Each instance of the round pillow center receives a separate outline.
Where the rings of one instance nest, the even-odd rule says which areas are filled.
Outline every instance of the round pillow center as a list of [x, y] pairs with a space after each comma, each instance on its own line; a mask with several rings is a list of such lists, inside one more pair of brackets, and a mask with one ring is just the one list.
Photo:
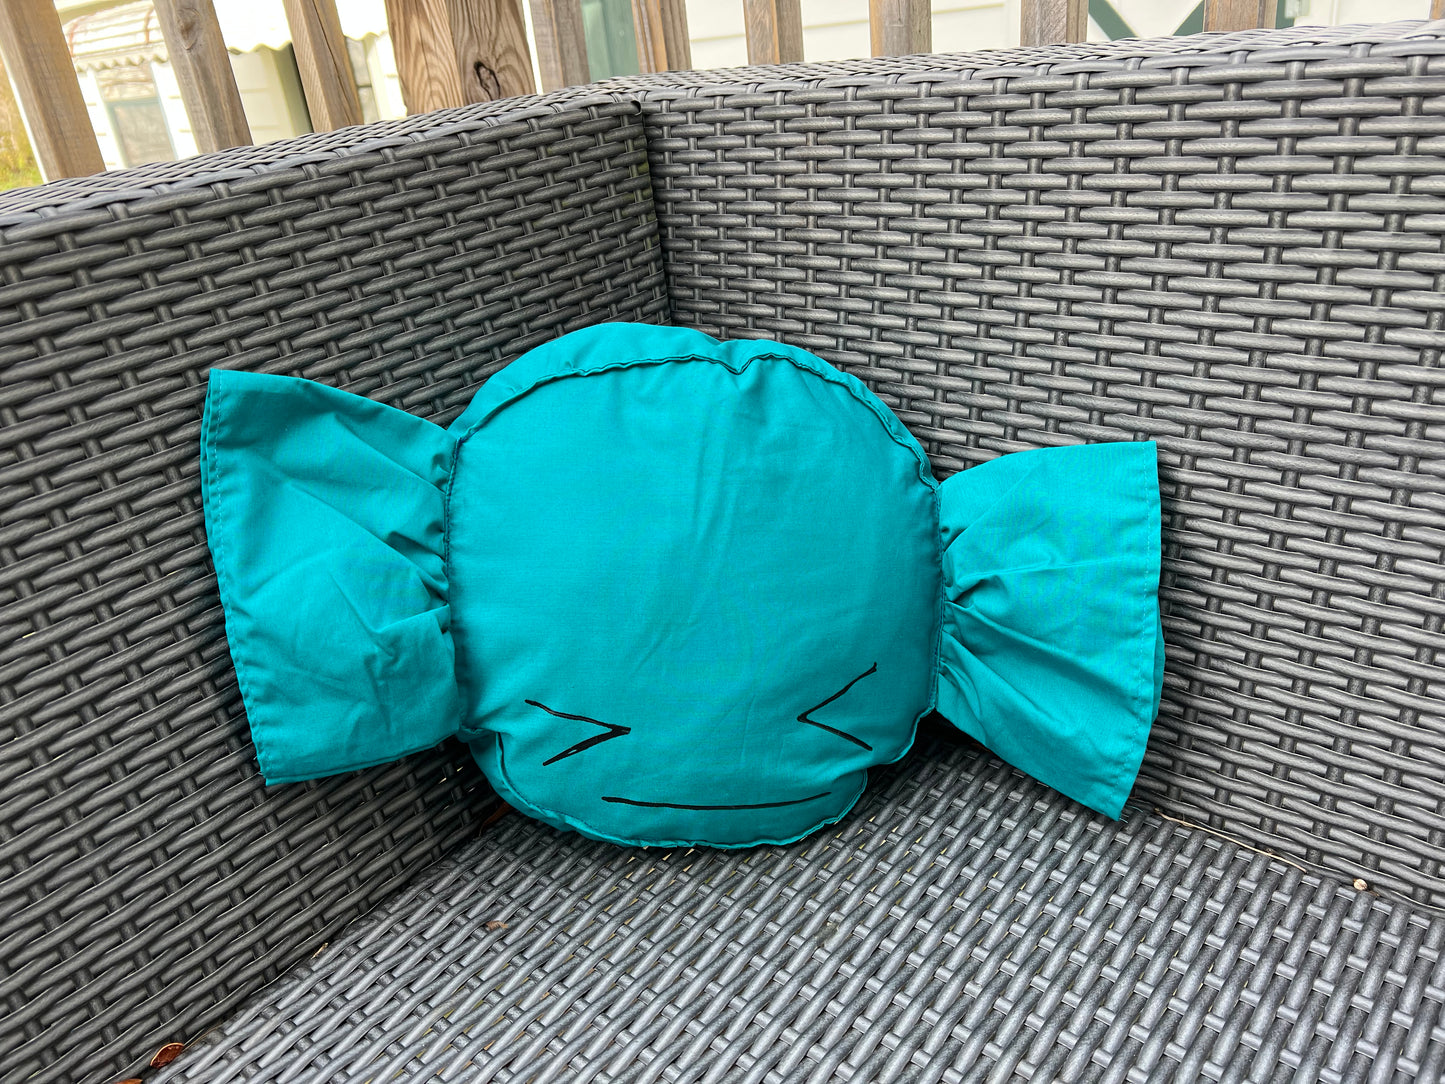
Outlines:
[[844, 814], [862, 790], [867, 767], [901, 757], [930, 701], [941, 591], [935, 495], [918, 447], [882, 419], [866, 390], [831, 370], [810, 370], [786, 355], [765, 354], [740, 360], [694, 357], [606, 366], [535, 381], [472, 428], [460, 445], [448, 498], [448, 570], [464, 715], [463, 731], [488, 777], [508, 801], [552, 823], [622, 843], [739, 845], [795, 839]]

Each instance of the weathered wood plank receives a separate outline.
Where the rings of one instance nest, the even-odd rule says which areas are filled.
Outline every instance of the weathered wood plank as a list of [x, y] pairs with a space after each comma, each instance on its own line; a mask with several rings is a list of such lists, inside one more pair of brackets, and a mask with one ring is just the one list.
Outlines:
[[536, 92], [521, 0], [451, 0], [451, 23], [458, 68], [468, 104]]
[[211, 0], [155, 0], [154, 4], [171, 63], [199, 150], [206, 152], [253, 142], [220, 27]]
[[386, 0], [386, 10], [403, 98], [409, 113], [418, 113], [535, 92], [520, 0]]
[[93, 174], [105, 169], [92, 122], [84, 102], [53, 0], [0, 0], [0, 49], [29, 131], [36, 158], [45, 180]]
[[544, 90], [550, 91], [591, 81], [585, 33], [580, 0], [530, 0], [538, 55], [538, 63]]
[[462, 104], [461, 80], [452, 40], [446, 0], [386, 0], [387, 18], [403, 100], [408, 112], [413, 114]]
[[869, 0], [871, 52], [876, 56], [901, 55], [929, 52], [931, 48], [931, 8], [928, 0]]
[[632, 0], [632, 6], [640, 70], [645, 73], [669, 70], [683, 70], [691, 67], [690, 44], [687, 23], [685, 0]]
[[1021, 43], [1025, 46], [1039, 46], [1068, 42], [1081, 42], [1087, 40], [1088, 0], [1021, 0]]
[[329, 130], [363, 123], [364, 117], [342, 29], [334, 0], [283, 0], [299, 71], [313, 128], [317, 130]]
[[1276, 0], [1205, 0], [1204, 27], [1205, 31], [1233, 31], [1275, 26]]
[[804, 60], [801, 9], [801, 0], [743, 0], [748, 59], [750, 64], [770, 64], [796, 62]]

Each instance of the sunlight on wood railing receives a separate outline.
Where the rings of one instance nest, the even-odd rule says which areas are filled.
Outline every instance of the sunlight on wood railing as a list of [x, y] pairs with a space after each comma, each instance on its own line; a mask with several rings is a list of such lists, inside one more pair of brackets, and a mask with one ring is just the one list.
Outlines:
[[56, 10], [50, 0], [3, 0], [0, 4], [0, 50], [29, 130], [32, 144], [43, 174], [48, 178], [85, 175], [105, 169]]
[[[387, 21], [406, 109], [415, 113], [533, 92], [534, 88], [521, 0], [385, 0]], [[9, 70], [43, 174], [48, 179], [100, 172], [104, 163], [52, 0], [0, 0], [0, 54]], [[251, 135], [212, 0], [153, 0], [197, 145], [203, 152], [251, 142]], [[283, 0], [312, 127], [327, 130], [361, 122], [362, 110], [334, 0]], [[588, 82], [590, 76], [580, 0], [530, 0], [542, 87], [547, 90]], [[631, 0], [639, 66], [645, 72], [687, 68], [691, 64], [685, 0]], [[716, 0], [742, 4], [749, 63], [766, 64], [804, 60], [800, 0]], [[868, 0], [872, 54], [895, 55], [930, 51], [932, 32], [930, 0]], [[1020, 0], [1020, 39], [1025, 46], [1082, 41], [1087, 37], [1088, 0]], [[1274, 25], [1276, 0], [1205, 0], [1205, 29], [1232, 30]], [[1431, 0], [1432, 18], [1445, 17], [1445, 0]]]
[[212, 0], [154, 0], [154, 5], [198, 148], [204, 152], [252, 143], [252, 138]]
[[871, 50], [874, 56], [904, 55], [931, 51], [932, 25], [930, 0], [869, 0], [869, 15]]
[[588, 58], [580, 0], [532, 0], [531, 7], [541, 80], [545, 90], [553, 90], [568, 86], [584, 84], [590, 81]]
[[743, 0], [744, 22], [748, 62], [756, 65], [795, 62], [803, 60], [803, 27], [800, 0]]
[[[535, 90], [520, 0], [386, 0], [386, 13], [406, 110], [414, 114], [530, 93]], [[333, 7], [335, 0], [315, 0]]]
[[340, 21], [334, 0], [283, 0], [297, 63], [313, 128], [320, 130], [330, 130], [363, 122], [363, 114]]
[[1205, 0], [1204, 27], [1206, 31], [1234, 31], [1274, 25], [1276, 10], [1276, 0]]
[[1067, 42], [1081, 42], [1087, 39], [1088, 0], [1021, 0], [1021, 45], [1038, 46]]
[[643, 73], [688, 69], [691, 64], [685, 0], [631, 0], [640, 69]]

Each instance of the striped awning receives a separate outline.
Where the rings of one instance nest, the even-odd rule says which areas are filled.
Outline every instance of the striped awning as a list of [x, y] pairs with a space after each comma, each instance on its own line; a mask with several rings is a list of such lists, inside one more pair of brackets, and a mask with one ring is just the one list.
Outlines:
[[76, 68], [86, 70], [143, 64], [155, 60], [164, 61], [167, 57], [166, 46], [151, 0], [137, 0], [80, 16], [64, 23], [63, 32]]
[[[282, 0], [213, 0], [227, 47], [236, 52], [247, 52], [260, 47], [279, 49], [290, 43], [291, 37]], [[388, 32], [384, 0], [335, 0], [344, 36], [358, 40]]]

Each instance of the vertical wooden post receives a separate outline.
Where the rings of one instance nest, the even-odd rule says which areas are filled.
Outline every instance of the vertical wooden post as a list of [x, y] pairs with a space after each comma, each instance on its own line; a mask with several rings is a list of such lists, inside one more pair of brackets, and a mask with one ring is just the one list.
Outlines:
[[46, 180], [94, 174], [105, 168], [53, 0], [0, 0], [0, 45], [42, 174]]
[[1209, 31], [1234, 31], [1275, 26], [1276, 0], [1205, 0], [1204, 17], [1204, 30]]
[[1021, 13], [1021, 44], [1025, 46], [1039, 46], [1067, 42], [1081, 42], [1087, 40], [1088, 0], [1022, 0]]
[[690, 40], [688, 33], [685, 0], [631, 0], [640, 70], [644, 73], [668, 70], [683, 70], [691, 67]]
[[386, 11], [403, 96], [408, 112], [413, 114], [530, 93], [535, 91], [520, 0], [386, 0]]
[[771, 64], [803, 61], [803, 44], [800, 0], [744, 0], [744, 16], [749, 64]]
[[929, 0], [869, 0], [871, 49], [874, 56], [903, 55], [931, 51], [931, 8]]
[[283, 0], [312, 127], [319, 132], [363, 123], [363, 114], [346, 44], [334, 0]]
[[550, 91], [591, 81], [586, 42], [580, 0], [530, 0], [538, 55], [538, 63], [544, 90]]
[[222, 34], [211, 0], [153, 0], [170, 60], [199, 150], [206, 152], [252, 143], [251, 135]]

